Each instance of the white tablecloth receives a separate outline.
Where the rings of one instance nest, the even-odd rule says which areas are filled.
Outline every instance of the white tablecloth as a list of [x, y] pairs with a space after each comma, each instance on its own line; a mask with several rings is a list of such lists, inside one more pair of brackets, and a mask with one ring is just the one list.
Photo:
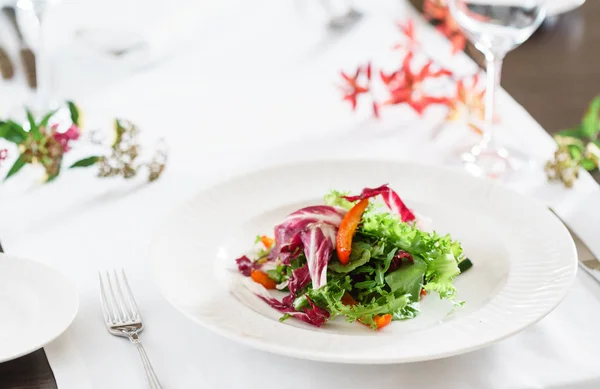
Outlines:
[[[170, 162], [164, 177], [154, 184], [99, 180], [88, 170], [69, 172], [50, 185], [32, 184], [41, 173], [31, 168], [0, 186], [0, 236], [7, 252], [48, 263], [74, 280], [81, 294], [80, 312], [67, 332], [45, 348], [60, 389], [146, 388], [136, 350], [126, 341], [107, 334], [101, 318], [97, 280], [98, 269], [125, 268], [147, 325], [142, 338], [164, 388], [263, 388], [267, 385], [295, 388], [472, 388], [599, 388], [600, 380], [596, 351], [600, 349], [596, 328], [600, 320], [600, 287], [580, 273], [565, 302], [546, 318], [516, 336], [477, 352], [436, 361], [392, 366], [351, 366], [301, 361], [249, 349], [222, 338], [188, 321], [162, 298], [147, 264], [147, 247], [154, 229], [173, 207], [216, 182], [261, 166], [288, 161], [344, 157], [416, 160], [432, 164], [445, 164], [462, 129], [450, 126], [434, 141], [430, 131], [445, 113], [432, 108], [422, 120], [406, 106], [385, 110], [381, 121], [374, 121], [366, 110], [351, 114], [334, 86], [339, 68], [350, 67], [368, 58], [384, 60], [390, 56], [388, 49], [398, 37], [394, 22], [399, 18], [417, 15], [399, 0], [381, 0], [375, 4], [361, 3], [367, 15], [355, 28], [338, 35], [326, 34], [314, 13], [315, 1], [226, 0], [216, 7], [205, 1], [187, 4], [199, 23], [197, 36], [187, 36], [186, 48], [135, 73], [104, 62], [85, 61], [68, 55], [67, 39], [55, 39], [54, 62], [60, 92], [76, 99], [83, 106], [89, 129], [101, 124], [108, 128], [110, 118], [119, 115], [139, 123], [147, 138], [165, 136], [170, 146]], [[505, 128], [499, 139], [529, 151], [541, 163], [553, 153], [553, 143], [540, 126], [505, 92], [500, 93], [499, 108]], [[570, 191], [547, 183], [541, 171], [510, 185], [568, 212], [572, 205], [583, 200], [600, 202], [598, 187], [587, 174]], [[425, 47], [463, 75], [476, 69], [465, 56], [450, 57], [448, 43], [422, 21], [418, 26]], [[51, 21], [59, 32], [63, 22], [92, 4], [72, 2], [55, 11]], [[172, 7], [157, 2], [139, 3], [137, 23], [142, 23], [145, 9], [173, 11]], [[76, 159], [86, 154], [79, 148], [69, 158]], [[17, 81], [10, 88], [19, 89]]]

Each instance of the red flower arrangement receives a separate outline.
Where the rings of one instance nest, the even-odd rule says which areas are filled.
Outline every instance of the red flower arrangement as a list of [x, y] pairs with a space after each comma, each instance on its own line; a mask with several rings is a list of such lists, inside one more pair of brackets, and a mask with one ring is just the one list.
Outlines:
[[446, 0], [424, 0], [423, 8], [423, 12], [426, 19], [436, 26], [436, 29], [446, 36], [452, 42], [452, 53], [454, 54], [465, 49], [466, 43], [467, 42], [466, 38], [450, 14]]
[[[359, 100], [364, 100], [370, 98], [374, 116], [380, 118], [381, 108], [394, 105], [407, 104], [418, 114], [422, 115], [429, 106], [440, 105], [448, 107], [446, 121], [456, 121], [463, 120], [476, 132], [481, 134], [480, 123], [483, 119], [484, 111], [484, 98], [485, 90], [480, 86], [478, 74], [461, 79], [457, 79], [455, 74], [439, 64], [422, 50], [416, 35], [414, 21], [410, 20], [405, 23], [398, 23], [398, 27], [404, 38], [401, 42], [394, 45], [392, 49], [403, 51], [404, 55], [398, 68], [389, 72], [381, 70], [375, 71], [371, 62], [361, 66], [351, 73], [341, 72], [342, 82], [343, 100], [350, 102], [352, 110], [356, 110]], [[446, 25], [443, 29], [452, 24], [448, 10], [441, 5], [441, 1], [432, 0], [425, 3], [427, 11], [438, 20], [446, 20]], [[432, 80], [441, 80], [455, 84], [454, 92], [449, 95], [438, 96], [431, 93], [424, 85]], [[378, 98], [374, 92], [374, 85], [377, 81], [385, 92], [385, 96]], [[453, 43], [453, 53], [464, 46], [464, 41], [454, 38]], [[416, 56], [425, 57], [425, 65], [417, 66]]]

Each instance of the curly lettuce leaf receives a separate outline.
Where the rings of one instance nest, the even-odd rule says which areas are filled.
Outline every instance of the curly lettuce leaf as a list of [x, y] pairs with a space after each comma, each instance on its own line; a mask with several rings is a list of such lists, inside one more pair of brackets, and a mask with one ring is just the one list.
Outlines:
[[324, 196], [324, 201], [326, 205], [335, 207], [339, 207], [344, 209], [349, 210], [354, 206], [354, 203], [345, 199], [344, 196], [349, 195], [349, 192], [343, 192], [335, 190], [331, 190], [328, 194]]
[[410, 302], [404, 307], [397, 311], [393, 313], [393, 320], [402, 320], [415, 318], [420, 312], [420, 302]]
[[360, 303], [350, 306], [339, 304], [336, 308], [335, 313], [346, 316], [347, 320], [352, 322], [360, 320], [362, 324], [368, 325], [375, 329], [377, 326], [375, 322], [375, 316], [387, 314], [391, 314], [397, 317], [403, 317], [407, 306], [410, 302], [410, 296], [404, 294], [388, 293], [383, 295], [368, 303]]
[[[316, 290], [309, 290], [306, 295], [319, 306], [328, 310], [331, 314], [331, 318], [338, 316], [345, 316], [347, 321], [352, 322], [357, 321], [376, 329], [375, 316], [392, 313], [395, 317], [404, 318], [408, 313], [406, 308], [410, 303], [410, 296], [405, 294], [391, 293], [382, 291], [378, 297], [374, 298], [367, 302], [359, 302], [354, 305], [345, 305], [342, 301], [343, 296], [353, 288], [351, 278], [347, 275], [343, 277], [330, 278], [328, 284], [321, 288]], [[295, 302], [300, 308], [304, 305], [302, 297]]]
[[359, 228], [360, 232], [368, 236], [385, 240], [394, 246], [406, 251], [413, 255], [417, 255], [425, 261], [427, 268], [425, 275], [425, 290], [437, 292], [441, 298], [454, 299], [456, 294], [456, 290], [452, 282], [459, 273], [458, 263], [462, 258], [462, 248], [459, 242], [454, 241], [449, 235], [441, 236], [436, 233], [423, 232], [410, 224], [402, 222], [397, 215], [387, 213], [367, 212], [363, 215], [362, 224]]
[[453, 284], [453, 280], [460, 272], [456, 259], [451, 253], [447, 253], [444, 255], [440, 255], [436, 257], [428, 263], [427, 270], [425, 276], [426, 282], [424, 289], [428, 292], [437, 292], [441, 298], [454, 299], [456, 292], [456, 290]]

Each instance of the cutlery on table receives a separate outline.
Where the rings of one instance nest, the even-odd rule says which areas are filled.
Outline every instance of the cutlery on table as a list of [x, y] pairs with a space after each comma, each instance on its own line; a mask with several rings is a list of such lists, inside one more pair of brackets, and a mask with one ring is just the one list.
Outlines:
[[137, 348], [141, 358], [145, 370], [150, 389], [160, 389], [162, 388], [146, 353], [140, 341], [139, 336], [144, 327], [140, 313], [129, 285], [124, 271], [122, 269], [120, 274], [115, 270], [112, 274], [107, 272], [105, 276], [99, 273], [102, 307], [106, 326], [108, 330], [112, 335], [124, 337], [128, 338]]
[[[574, 221], [570, 223], [567, 222], [558, 215], [551, 207], [550, 209], [563, 223], [566, 226], [574, 240], [578, 250], [578, 261], [579, 267], [592, 277], [597, 282], [600, 284], [600, 262], [597, 251], [596, 252], [585, 243], [582, 237], [575, 232], [575, 230], [581, 230], [586, 227]], [[594, 242], [590, 242], [591, 245]]]
[[14, 69], [13, 64], [8, 54], [4, 48], [0, 46], [0, 73], [5, 80], [11, 79], [14, 75]]
[[35, 89], [37, 85], [36, 59], [34, 54], [25, 41], [17, 20], [15, 7], [6, 6], [2, 8], [2, 10], [9, 20], [15, 31], [19, 40], [21, 61], [25, 69], [27, 82], [30, 88]]

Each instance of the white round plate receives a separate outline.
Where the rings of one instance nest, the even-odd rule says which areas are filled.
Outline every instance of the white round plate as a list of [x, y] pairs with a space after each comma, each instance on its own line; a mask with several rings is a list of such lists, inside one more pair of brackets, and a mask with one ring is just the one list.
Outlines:
[[[268, 169], [234, 179], [202, 193], [177, 211], [163, 223], [153, 242], [151, 255], [157, 280], [168, 301], [194, 321], [226, 337], [262, 350], [307, 359], [347, 363], [395, 363], [435, 359], [475, 350], [512, 335], [535, 323], [555, 308], [564, 297], [575, 276], [577, 264], [575, 245], [564, 225], [542, 204], [506, 189], [491, 181], [477, 179], [462, 173], [433, 167], [385, 161], [358, 161], [354, 160], [304, 163]], [[236, 268], [235, 259], [250, 250], [257, 234], [272, 234], [273, 227], [289, 213], [307, 205], [322, 204], [323, 195], [333, 188], [357, 193], [364, 187], [374, 187], [388, 182], [414, 211], [432, 217], [434, 229], [440, 233], [448, 233], [462, 242], [466, 254], [474, 263], [473, 268], [456, 279], [459, 299], [465, 301], [464, 307], [453, 310], [450, 304], [434, 295], [428, 295], [422, 301], [420, 314], [416, 319], [394, 322], [377, 333], [357, 323], [347, 323], [340, 317], [319, 329], [294, 319], [278, 322], [280, 315], [248, 290]]]
[[62, 334], [69, 326], [73, 320], [78, 310], [78, 294], [71, 282], [62, 275], [48, 266], [29, 260], [8, 255], [0, 254], [0, 363], [20, 357], [41, 348]]

